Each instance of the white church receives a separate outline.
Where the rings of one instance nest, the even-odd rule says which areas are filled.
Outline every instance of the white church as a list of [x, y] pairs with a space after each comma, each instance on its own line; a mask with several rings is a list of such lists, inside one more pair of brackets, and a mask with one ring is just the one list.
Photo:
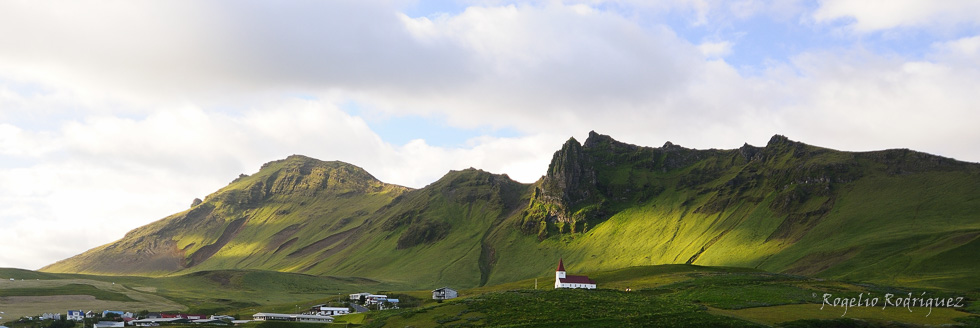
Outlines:
[[567, 275], [563, 263], [563, 259], [560, 259], [556, 272], [555, 288], [575, 288], [596, 289], [596, 282], [588, 277], [586, 276]]

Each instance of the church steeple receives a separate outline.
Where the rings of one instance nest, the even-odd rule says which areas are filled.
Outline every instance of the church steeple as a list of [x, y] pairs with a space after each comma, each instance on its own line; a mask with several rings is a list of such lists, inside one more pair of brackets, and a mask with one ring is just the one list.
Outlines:
[[566, 278], [566, 274], [562, 259], [560, 258], [558, 266], [556, 270], [556, 288], [560, 285], [561, 281], [561, 279]]

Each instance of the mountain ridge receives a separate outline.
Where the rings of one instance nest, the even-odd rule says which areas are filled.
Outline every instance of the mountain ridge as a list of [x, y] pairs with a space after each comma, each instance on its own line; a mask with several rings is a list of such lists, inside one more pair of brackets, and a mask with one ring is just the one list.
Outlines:
[[977, 264], [945, 265], [938, 271], [928, 270], [954, 254], [971, 254], [980, 248], [980, 221], [974, 213], [980, 213], [980, 165], [904, 149], [863, 152], [845, 152], [813, 146], [775, 134], [763, 148], [746, 144], [736, 149], [689, 149], [667, 142], [660, 148], [627, 144], [592, 131], [583, 144], [572, 137], [556, 151], [545, 175], [533, 184], [521, 184], [504, 175], [472, 169], [451, 172], [423, 188], [414, 189], [383, 183], [357, 166], [341, 162], [325, 162], [297, 155], [264, 164], [258, 173], [240, 177], [190, 209], [136, 229], [117, 241], [47, 266], [41, 271], [110, 274], [168, 275], [218, 269], [256, 269], [324, 275], [342, 275], [411, 283], [424, 288], [448, 284], [475, 286], [535, 277], [560, 255], [578, 266], [601, 270], [640, 265], [679, 263], [751, 267], [770, 271], [872, 281], [899, 281], [925, 285], [959, 285]]

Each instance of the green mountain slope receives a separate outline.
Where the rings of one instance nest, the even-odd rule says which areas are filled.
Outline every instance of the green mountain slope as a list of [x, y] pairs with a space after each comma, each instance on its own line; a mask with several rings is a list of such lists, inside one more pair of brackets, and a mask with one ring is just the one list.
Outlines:
[[[775, 135], [765, 148], [746, 145], [735, 150], [692, 150], [669, 144], [657, 149], [622, 144], [606, 136], [592, 134], [583, 146], [571, 139], [555, 156], [547, 176], [536, 185], [535, 195], [517, 224], [524, 232], [542, 239], [534, 256], [524, 253], [524, 246], [504, 252], [523, 259], [509, 263], [545, 261], [560, 255], [580, 270], [605, 270], [638, 265], [680, 263], [750, 267], [771, 271], [864, 281], [976, 288], [980, 286], [969, 278], [980, 266], [974, 258], [980, 254], [980, 166], [907, 150], [849, 153], [814, 147]], [[497, 268], [510, 274], [522, 271], [523, 264]], [[545, 265], [526, 270], [546, 270]]]
[[355, 166], [295, 156], [265, 165], [257, 174], [241, 177], [188, 210], [135, 230], [123, 239], [48, 266], [42, 271], [108, 274], [169, 275], [205, 270], [256, 269], [323, 275], [355, 276], [425, 288], [443, 285], [468, 287], [534, 278], [553, 269], [557, 257], [564, 257], [570, 272], [610, 270], [632, 266], [679, 263], [745, 267], [777, 272], [860, 281], [966, 288], [980, 287], [969, 278], [980, 266], [974, 259], [980, 251], [980, 165], [906, 150], [853, 153], [815, 147], [776, 136], [764, 147], [745, 146], [731, 150], [694, 150], [670, 144], [657, 148], [629, 145], [592, 132], [584, 144], [571, 139], [556, 153], [545, 177], [531, 185], [516, 183], [507, 177], [472, 169], [451, 172], [429, 186], [416, 190], [385, 184]]
[[124, 274], [163, 275], [179, 272], [241, 268], [296, 272], [304, 272], [321, 261], [325, 249], [339, 250], [346, 246], [346, 237], [355, 234], [370, 216], [410, 189], [382, 183], [360, 168], [342, 162], [324, 162], [301, 156], [292, 156], [286, 159], [265, 164], [259, 172], [251, 176], [242, 176], [188, 210], [131, 231], [122, 239], [45, 267], [40, 271], [115, 275]]

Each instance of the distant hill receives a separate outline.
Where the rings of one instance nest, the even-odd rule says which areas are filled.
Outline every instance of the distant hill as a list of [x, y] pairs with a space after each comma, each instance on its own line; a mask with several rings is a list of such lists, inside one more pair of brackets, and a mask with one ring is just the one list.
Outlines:
[[545, 176], [534, 184], [521, 184], [506, 177], [474, 169], [453, 171], [421, 190], [382, 183], [357, 166], [296, 156], [265, 164], [257, 174], [241, 177], [187, 210], [134, 230], [120, 240], [42, 268], [46, 272], [159, 276], [212, 270], [249, 269], [370, 278], [424, 288], [448, 285], [469, 287], [528, 279], [552, 270], [558, 258], [564, 256], [569, 272], [611, 270], [632, 266], [679, 263], [742, 267], [809, 276], [895, 284], [977, 289], [980, 285], [971, 279], [980, 269], [980, 213], [980, 165], [903, 149], [853, 153], [820, 148], [775, 135], [764, 148], [747, 145], [733, 150], [695, 150], [668, 143], [658, 148], [635, 146], [592, 132], [583, 144], [571, 138], [556, 152]]

